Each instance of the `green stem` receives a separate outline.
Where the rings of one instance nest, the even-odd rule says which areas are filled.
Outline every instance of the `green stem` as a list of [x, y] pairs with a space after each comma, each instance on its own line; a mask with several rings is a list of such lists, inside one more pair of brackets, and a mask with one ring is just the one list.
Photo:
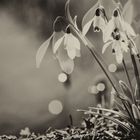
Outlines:
[[131, 58], [134, 70], [134, 72], [137, 84], [139, 93], [140, 95], [140, 81], [138, 69], [137, 64], [135, 58], [136, 57], [132, 54], [131, 50], [130, 52]]
[[98, 58], [91, 48], [88, 46], [86, 46], [89, 50], [94, 58], [95, 58], [96, 62], [97, 62], [104, 73], [108, 79], [115, 91], [118, 93], [118, 91], [115, 86], [113, 82], [105, 69], [105, 68], [102, 64], [102, 63]]
[[[110, 83], [118, 95], [119, 95], [119, 93], [112, 79], [114, 79], [113, 76], [110, 75], [110, 73], [108, 73], [108, 71], [106, 67], [103, 63], [103, 59], [101, 57], [97, 52], [98, 51], [95, 51], [94, 47], [95, 46], [91, 44], [93, 43], [89, 43], [91, 42], [84, 36], [83, 36], [81, 32], [76, 29], [72, 24], [71, 27], [73, 30], [83, 42], [87, 48], [91, 53], [94, 58], [99, 65], [102, 70], [108, 79]], [[93, 48], [94, 50], [92, 50]]]
[[127, 69], [126, 64], [123, 58], [123, 61], [122, 61], [124, 69], [126, 76], [127, 79], [131, 90], [131, 94], [133, 102], [135, 103], [135, 101], [133, 89], [132, 85], [129, 74]]

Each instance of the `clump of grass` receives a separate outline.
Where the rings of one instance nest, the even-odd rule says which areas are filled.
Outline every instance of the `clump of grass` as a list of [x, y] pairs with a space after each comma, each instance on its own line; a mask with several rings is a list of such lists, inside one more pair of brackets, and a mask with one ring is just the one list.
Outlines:
[[[83, 112], [87, 115], [83, 118], [83, 120], [80, 127], [73, 126], [69, 126], [63, 129], [57, 129], [49, 128], [46, 132], [45, 134], [39, 135], [41, 134], [36, 134], [30, 131], [29, 128], [24, 128], [26, 129], [21, 130], [20, 135], [19, 137], [13, 136], [5, 136], [7, 135], [0, 136], [0, 139], [3, 140], [137, 140], [135, 133], [137, 132], [133, 131], [128, 131], [124, 128], [106, 117], [103, 117], [99, 112], [99, 115], [95, 115], [94, 114], [91, 110], [91, 109], [87, 110], [78, 110], [81, 111], [85, 111]], [[115, 115], [112, 113], [105, 113], [104, 115], [120, 121], [125, 125], [129, 125], [127, 121], [123, 120], [119, 115]], [[96, 113], [98, 114], [99, 110]], [[131, 127], [133, 128], [133, 126], [130, 126]]]

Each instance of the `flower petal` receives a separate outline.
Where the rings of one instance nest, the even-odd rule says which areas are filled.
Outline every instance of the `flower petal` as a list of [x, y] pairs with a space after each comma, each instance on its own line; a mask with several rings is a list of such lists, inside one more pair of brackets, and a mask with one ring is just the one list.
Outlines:
[[68, 57], [69, 55], [70, 59], [74, 59], [76, 56], [76, 49], [70, 49], [68, 50], [67, 48]]
[[112, 44], [112, 41], [105, 43], [104, 47], [103, 45], [102, 54], [103, 54], [108, 47]]
[[93, 22], [94, 29], [95, 27], [99, 27], [99, 30], [100, 28], [103, 32], [104, 31], [106, 24], [106, 23], [105, 19], [101, 16], [97, 17], [96, 15]]
[[60, 46], [64, 38], [64, 32], [62, 31], [60, 32], [56, 32], [53, 38], [52, 48], [53, 50], [54, 55]]
[[74, 66], [74, 61], [68, 57], [66, 50], [65, 51], [64, 47], [61, 47], [58, 51], [56, 58], [58, 59], [61, 69], [68, 74], [71, 74], [73, 72]]
[[128, 52], [129, 49], [128, 46], [129, 45], [127, 36], [126, 35], [124, 32], [120, 32], [121, 39], [120, 42], [121, 49], [126, 52]]
[[115, 52], [116, 58], [118, 64], [121, 64], [123, 59], [123, 55], [120, 47], [120, 44], [117, 40], [116, 43], [114, 45]]
[[74, 36], [71, 34], [67, 34], [67, 37], [66, 35], [67, 38], [66, 37], [67, 40], [67, 41], [65, 45], [66, 45], [66, 49], [69, 57], [72, 59], [74, 59], [76, 56], [76, 51], [77, 49], [80, 50], [80, 43], [78, 39]]
[[93, 19], [92, 19], [84, 25], [82, 30], [82, 34], [85, 36], [90, 28], [91, 25], [93, 21]]
[[37, 52], [36, 57], [36, 67], [39, 68], [43, 58], [49, 46], [51, 40], [55, 33], [54, 33], [49, 37], [50, 38], [46, 40], [40, 47]]
[[88, 31], [92, 23], [92, 20], [95, 14], [95, 11], [98, 6], [99, 6], [99, 2], [97, 2], [94, 6], [90, 8], [88, 12], [84, 15], [82, 22], [82, 31], [83, 35], [87, 35], [86, 34]]
[[70, 45], [74, 44], [73, 45], [76, 49], [80, 50], [80, 42], [75, 36], [71, 34], [71, 37], [73, 39], [69, 42], [73, 43]]
[[81, 57], [81, 53], [80, 50], [76, 49], [76, 57]]
[[111, 36], [112, 33], [115, 27], [113, 19], [111, 19], [106, 26], [104, 31], [103, 32], [103, 41], [106, 42], [109, 40], [110, 40]]

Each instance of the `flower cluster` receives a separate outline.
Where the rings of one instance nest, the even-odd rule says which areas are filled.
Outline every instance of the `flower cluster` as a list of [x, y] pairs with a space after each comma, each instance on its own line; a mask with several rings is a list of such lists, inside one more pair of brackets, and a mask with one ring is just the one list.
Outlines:
[[102, 50], [103, 54], [107, 47], [112, 46], [113, 53], [115, 53], [117, 62], [120, 63], [122, 63], [123, 57], [123, 52], [128, 52], [129, 48], [133, 53], [133, 54], [137, 55], [138, 53], [138, 51], [133, 40], [134, 37], [136, 37], [136, 35], [131, 25], [124, 21], [123, 16], [122, 18], [121, 13], [118, 7], [114, 10], [111, 20], [108, 23], [104, 31], [103, 35], [103, 39], [105, 43]]
[[[110, 46], [112, 47], [112, 53], [115, 54], [116, 58], [116, 59], [119, 64], [122, 63], [123, 57], [123, 52], [128, 52], [130, 49], [134, 55], [138, 55], [138, 51], [134, 42], [134, 39], [137, 37], [136, 34], [131, 25], [124, 20], [124, 14], [123, 16], [124, 11], [121, 11], [120, 5], [116, 3], [115, 6], [114, 11], [113, 9], [111, 19], [108, 19], [107, 14], [106, 16], [105, 10], [101, 2], [102, 1], [98, 1], [87, 13], [83, 19], [83, 31], [82, 29], [83, 35], [86, 35], [92, 23], [93, 25], [95, 33], [96, 32], [101, 30], [103, 34], [103, 42], [106, 44], [103, 46], [102, 53], [104, 53], [106, 49]], [[91, 15], [91, 11], [95, 13], [93, 17], [94, 18], [87, 19], [87, 17]], [[125, 7], [124, 9], [126, 9]]]

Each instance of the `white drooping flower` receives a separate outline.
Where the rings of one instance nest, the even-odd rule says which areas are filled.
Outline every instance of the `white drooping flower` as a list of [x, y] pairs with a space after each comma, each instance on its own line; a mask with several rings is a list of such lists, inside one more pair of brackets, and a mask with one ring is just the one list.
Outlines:
[[55, 55], [58, 50], [59, 52], [59, 47], [63, 47], [63, 49], [66, 49], [67, 54], [69, 58], [73, 60], [75, 57], [79, 57], [80, 55], [80, 41], [70, 32], [70, 28], [68, 26], [66, 33], [64, 33], [64, 34], [61, 38], [56, 41], [53, 47], [53, 52]]
[[113, 34], [114, 38], [109, 38], [111, 39], [107, 42], [106, 42], [104, 46], [103, 45], [102, 53], [104, 53], [106, 49], [110, 46], [112, 47], [112, 53], [115, 54], [117, 63], [120, 63], [118, 64], [122, 63], [123, 57], [123, 52], [128, 52], [129, 48], [128, 47], [128, 43], [129, 43], [127, 38], [125, 34], [126, 33], [121, 32], [117, 33], [117, 31], [112, 33], [114, 34], [114, 36]]
[[52, 45], [53, 53], [56, 57], [57, 58], [59, 63], [62, 70], [68, 74], [72, 73], [72, 72], [74, 68], [74, 58], [76, 57], [80, 57], [80, 41], [70, 32], [70, 28], [68, 27], [65, 33], [63, 30], [58, 32], [54, 32], [49, 39], [42, 44], [38, 50], [36, 56], [36, 63], [37, 67], [39, 67], [42, 60], [48, 48], [52, 41]]
[[101, 4], [99, 0], [85, 15], [82, 22], [82, 31], [83, 35], [86, 35], [92, 25], [93, 25], [93, 28], [95, 32], [99, 32], [101, 30], [103, 31], [106, 25], [107, 21], [104, 8]]

